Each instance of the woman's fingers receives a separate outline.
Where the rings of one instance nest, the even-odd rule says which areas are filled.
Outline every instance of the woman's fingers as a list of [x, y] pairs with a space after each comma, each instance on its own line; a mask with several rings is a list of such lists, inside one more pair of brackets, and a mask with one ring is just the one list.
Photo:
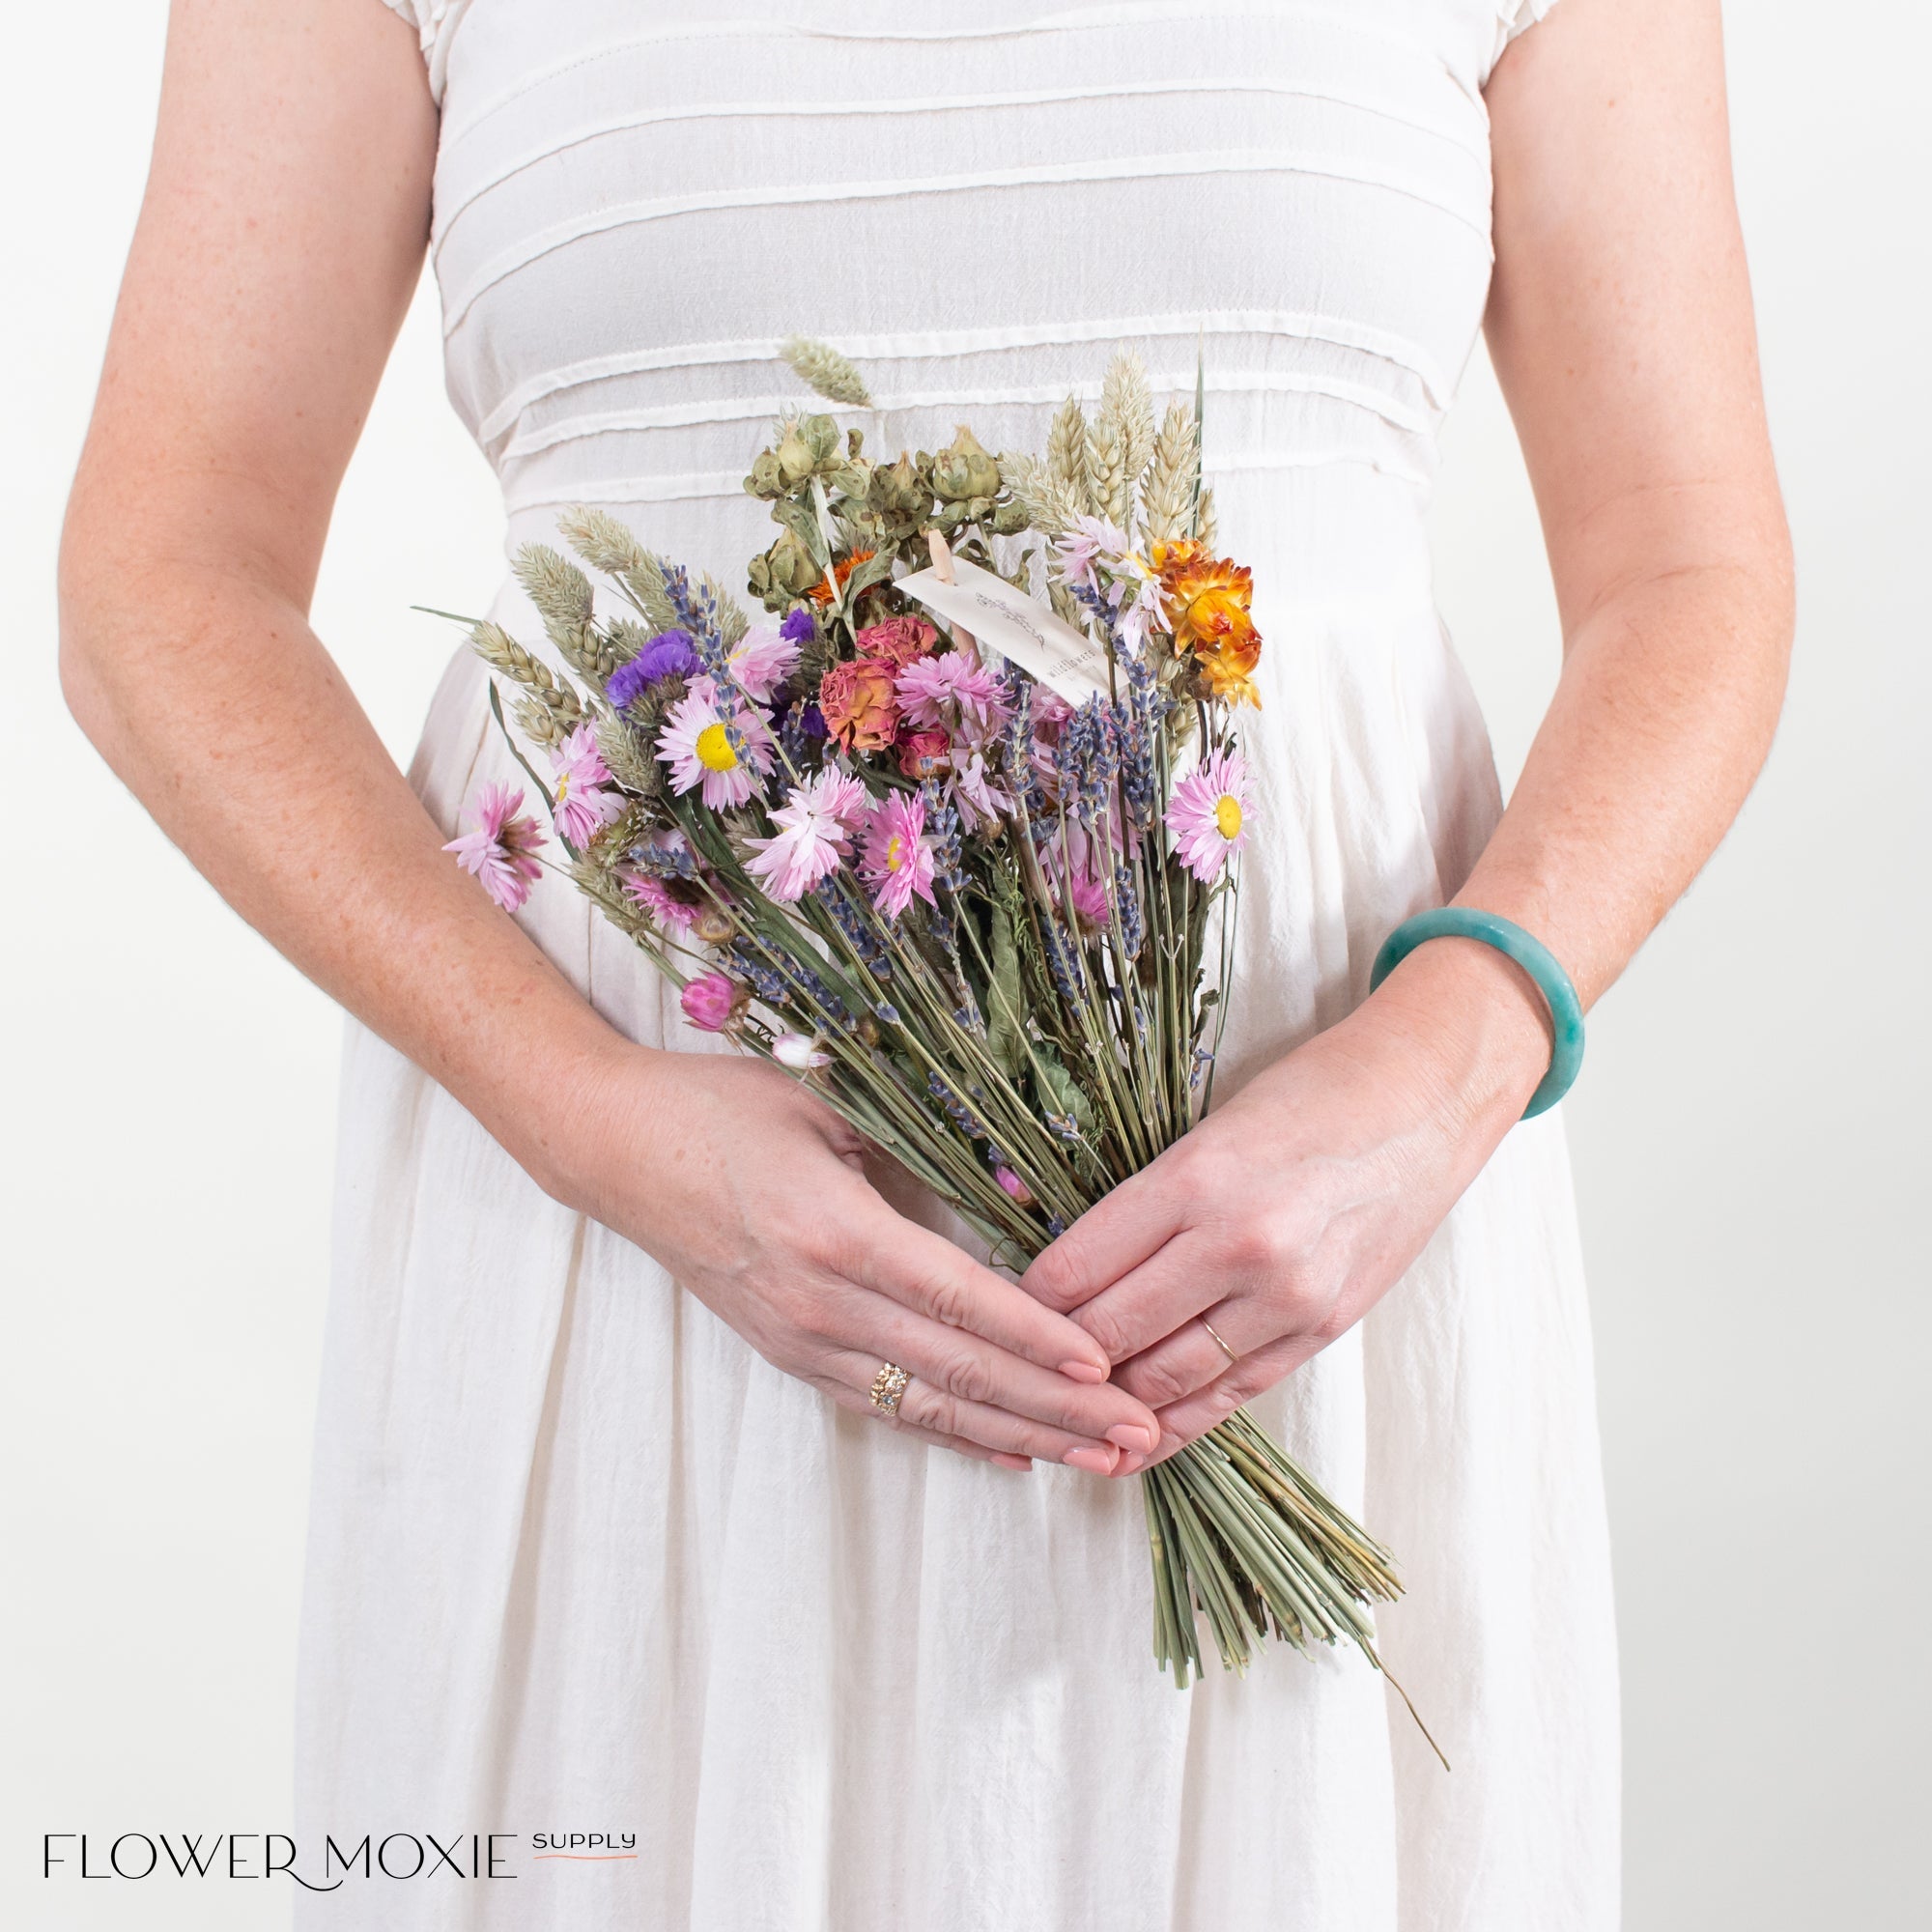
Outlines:
[[[1054, 1427], [1005, 1408], [952, 1395], [908, 1361], [900, 1363], [913, 1375], [902, 1393], [895, 1420], [902, 1426], [938, 1435], [956, 1436], [1002, 1456], [1041, 1459], [1101, 1474], [1112, 1474], [1124, 1453], [1115, 1444]], [[826, 1371], [853, 1388], [867, 1391], [878, 1365], [876, 1358], [855, 1350], [838, 1350], [827, 1356]]]
[[953, 1243], [881, 1206], [876, 1220], [862, 1232], [852, 1253], [838, 1258], [850, 1279], [941, 1324], [979, 1335], [995, 1346], [1080, 1383], [1103, 1383], [1112, 1367], [1104, 1351], [1076, 1322], [1037, 1302], [1021, 1288], [977, 1262]]
[[[908, 1369], [929, 1388], [976, 1410], [1004, 1410], [1017, 1420], [1040, 1425], [1052, 1432], [1056, 1457], [1067, 1447], [1150, 1449], [1158, 1441], [1159, 1426], [1150, 1406], [1111, 1385], [1082, 1383], [1008, 1352], [972, 1332], [936, 1322], [883, 1296], [867, 1296], [842, 1316], [831, 1340], [872, 1361], [891, 1360]], [[976, 1430], [961, 1430], [977, 1439], [993, 1441]], [[1008, 1447], [1005, 1437], [991, 1446]]]
[[1026, 1293], [1049, 1308], [1065, 1312], [1079, 1307], [1156, 1253], [1183, 1227], [1186, 1205], [1185, 1190], [1175, 1185], [1178, 1163], [1166, 1155], [1114, 1189], [1043, 1250], [1023, 1274], [1021, 1284]]
[[1206, 1434], [1244, 1403], [1265, 1391], [1318, 1352], [1323, 1345], [1319, 1337], [1306, 1333], [1283, 1336], [1244, 1356], [1236, 1366], [1224, 1365], [1223, 1373], [1186, 1397], [1161, 1410], [1162, 1439], [1158, 1450], [1161, 1458]]
[[1207, 1239], [1196, 1230], [1183, 1230], [1139, 1265], [1076, 1308], [1072, 1319], [1108, 1355], [1118, 1387], [1120, 1365], [1158, 1344], [1227, 1295], [1227, 1272]]
[[[943, 1434], [901, 1418], [897, 1422], [898, 1432], [932, 1446], [949, 1449], [969, 1459], [986, 1462], [1020, 1472], [1030, 1472], [1033, 1466], [1032, 1460], [1025, 1455], [997, 1451], [964, 1437]], [[883, 1420], [872, 1407], [869, 1398], [869, 1385], [865, 1395], [826, 1376], [815, 1376], [810, 1378], [816, 1386], [833, 1395], [840, 1406]]]
[[1116, 1382], [1160, 1412], [1164, 1431], [1172, 1429], [1171, 1406], [1216, 1381], [1230, 1371], [1261, 1359], [1261, 1352], [1280, 1338], [1280, 1324], [1262, 1302], [1252, 1299], [1213, 1299], [1209, 1292], [1207, 1305], [1116, 1366]]

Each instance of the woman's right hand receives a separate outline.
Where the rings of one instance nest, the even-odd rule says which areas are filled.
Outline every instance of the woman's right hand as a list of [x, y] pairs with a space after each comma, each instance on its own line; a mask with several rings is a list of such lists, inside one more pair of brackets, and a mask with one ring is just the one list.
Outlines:
[[883, 1360], [910, 1371], [896, 1423], [901, 1430], [970, 1456], [1023, 1469], [1037, 1456], [1110, 1475], [1124, 1453], [1151, 1450], [1159, 1432], [1149, 1407], [1107, 1381], [1112, 1365], [1092, 1336], [943, 1237], [897, 1213], [864, 1175], [865, 1140], [800, 1083], [757, 1061], [722, 1055], [659, 1052], [626, 1045], [591, 1073], [571, 1110], [570, 1143], [550, 1148], [551, 1190], [638, 1244], [774, 1365], [814, 1385], [846, 1408], [871, 1416], [870, 1382]]

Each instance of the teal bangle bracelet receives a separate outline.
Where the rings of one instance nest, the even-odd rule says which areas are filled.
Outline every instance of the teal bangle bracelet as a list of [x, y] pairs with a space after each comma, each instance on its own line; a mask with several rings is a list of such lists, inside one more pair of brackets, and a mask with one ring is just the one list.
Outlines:
[[1554, 1105], [1574, 1084], [1582, 1064], [1585, 1037], [1582, 1009], [1572, 980], [1552, 952], [1530, 933], [1508, 920], [1476, 908], [1446, 906], [1422, 912], [1402, 923], [1383, 943], [1371, 969], [1370, 989], [1372, 993], [1408, 953], [1430, 940], [1448, 937], [1468, 938], [1492, 947], [1520, 966], [1536, 983], [1548, 1008], [1553, 1029], [1553, 1045], [1549, 1066], [1520, 1117], [1526, 1121]]

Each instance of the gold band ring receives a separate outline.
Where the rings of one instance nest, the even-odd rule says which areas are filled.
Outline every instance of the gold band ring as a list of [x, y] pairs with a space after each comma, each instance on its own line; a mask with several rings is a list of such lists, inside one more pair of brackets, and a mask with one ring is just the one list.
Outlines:
[[878, 1412], [889, 1417], [896, 1416], [904, 1391], [912, 1378], [910, 1372], [892, 1362], [883, 1362], [873, 1378], [869, 1393], [870, 1406]]
[[1206, 1331], [1232, 1365], [1238, 1365], [1239, 1358], [1204, 1316], [1197, 1318]]

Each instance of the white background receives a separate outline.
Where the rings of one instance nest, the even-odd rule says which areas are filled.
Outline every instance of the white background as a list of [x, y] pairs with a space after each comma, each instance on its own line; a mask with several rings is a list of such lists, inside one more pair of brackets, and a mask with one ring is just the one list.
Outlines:
[[[1589, 1067], [1569, 1108], [1596, 1316], [1627, 1692], [1628, 1922], [1637, 1932], [1921, 1925], [1932, 1725], [1923, 1621], [1932, 1577], [1926, 1494], [1928, 950], [1927, 333], [1932, 28], [1909, 0], [1844, 8], [1756, 0], [1729, 18], [1738, 179], [1759, 303], [1772, 418], [1797, 540], [1803, 614], [1791, 704], [1768, 774], [1719, 858], [1593, 1019]], [[279, 1921], [282, 1906], [256, 1887], [43, 1884], [41, 1833], [287, 1829], [292, 1679], [307, 1445], [323, 1301], [337, 1015], [219, 903], [96, 759], [63, 712], [54, 676], [56, 533], [146, 164], [164, 19], [157, 0], [9, 9], [0, 97], [0, 582], [7, 599], [0, 1014], [4, 1016], [4, 1579], [0, 1916], [21, 1928], [227, 1928]], [[315, 616], [390, 745], [405, 754], [450, 639], [411, 603], [481, 610], [501, 569], [494, 482], [442, 400], [434, 306], [417, 300], [343, 495]], [[1444, 609], [1491, 714], [1505, 781], [1513, 778], [1556, 671], [1557, 635], [1534, 513], [1495, 385], [1478, 361], [1449, 433], [1435, 526]]]

